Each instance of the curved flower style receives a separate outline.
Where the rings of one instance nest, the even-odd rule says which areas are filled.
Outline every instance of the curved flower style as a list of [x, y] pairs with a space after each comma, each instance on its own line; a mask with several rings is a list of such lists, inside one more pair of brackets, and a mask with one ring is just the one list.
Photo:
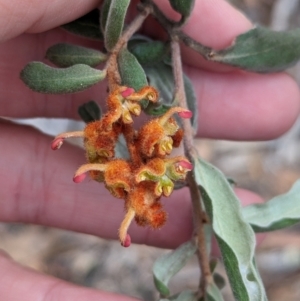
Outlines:
[[[163, 226], [167, 219], [167, 214], [163, 209], [160, 200], [161, 196], [170, 196], [174, 188], [174, 181], [184, 180], [188, 171], [192, 170], [192, 164], [184, 157], [166, 158], [171, 152], [173, 147], [178, 147], [183, 137], [183, 132], [179, 127], [172, 115], [176, 113], [183, 118], [190, 118], [192, 114], [189, 110], [178, 107], [172, 108], [162, 116], [148, 122], [137, 132], [133, 129], [131, 115], [138, 116], [141, 111], [141, 100], [146, 99], [153, 102], [157, 101], [159, 93], [152, 87], [145, 87], [136, 92], [131, 87], [120, 86], [109, 94], [107, 101], [108, 111], [100, 120], [88, 123], [83, 131], [64, 133], [57, 136], [53, 141], [51, 147], [55, 150], [61, 147], [65, 139], [73, 137], [82, 137], [84, 141], [84, 146], [88, 163], [79, 167], [75, 174], [73, 179], [76, 184], [82, 182], [88, 173], [93, 180], [104, 183], [106, 187], [114, 197], [124, 199], [126, 213], [119, 230], [119, 238], [123, 246], [128, 247], [132, 241], [127, 230], [134, 219], [139, 226], [150, 226], [155, 229]], [[124, 136], [130, 156], [129, 160], [115, 157], [115, 147], [120, 133]]]

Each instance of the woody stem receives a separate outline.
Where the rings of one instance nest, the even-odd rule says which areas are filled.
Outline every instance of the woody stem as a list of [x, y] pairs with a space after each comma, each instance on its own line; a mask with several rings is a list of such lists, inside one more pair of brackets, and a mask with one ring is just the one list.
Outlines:
[[121, 50], [131, 37], [140, 27], [149, 14], [150, 10], [149, 6], [140, 6], [140, 12], [131, 23], [127, 27], [123, 34], [111, 52], [109, 58], [107, 62], [107, 74], [109, 86], [110, 90], [115, 90], [116, 86], [121, 85], [121, 78], [118, 70], [117, 57]]
[[[209, 260], [206, 248], [204, 227], [203, 218], [204, 213], [202, 208], [200, 190], [191, 172], [187, 175], [187, 179], [189, 186], [193, 209], [194, 231], [195, 239], [197, 243], [197, 253], [202, 274], [199, 286], [201, 295], [205, 297], [206, 288], [208, 284], [212, 282], [212, 276], [210, 271]], [[174, 96], [178, 101], [180, 106], [187, 109], [187, 104], [184, 87], [182, 67], [180, 51], [180, 45], [177, 37], [175, 35], [170, 38], [172, 38], [171, 44], [173, 67], [173, 71], [175, 83], [175, 89]], [[182, 119], [183, 128], [185, 133], [184, 138], [184, 144], [186, 155], [191, 162], [196, 155], [196, 151], [194, 147], [193, 136], [193, 129], [189, 119]]]

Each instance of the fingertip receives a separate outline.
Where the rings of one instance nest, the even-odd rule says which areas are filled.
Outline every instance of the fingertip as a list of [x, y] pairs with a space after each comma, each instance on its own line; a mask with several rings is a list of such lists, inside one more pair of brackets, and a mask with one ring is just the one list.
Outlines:
[[199, 114], [198, 118], [201, 123], [201, 127], [199, 127], [198, 135], [202, 137], [217, 139], [242, 140], [244, 141], [255, 140], [267, 140], [277, 138], [288, 130], [294, 123], [299, 115], [300, 105], [300, 99], [299, 88], [293, 79], [285, 73], [269, 74], [257, 74], [238, 71], [224, 74], [202, 71], [192, 68], [188, 68], [187, 70], [194, 84], [196, 93], [199, 99]]
[[228, 47], [233, 41], [236, 36], [252, 28], [253, 24], [248, 20], [244, 14], [236, 9], [226, 1], [222, 0], [204, 0], [200, 1], [197, 1], [188, 23], [184, 26], [184, 31], [196, 40], [207, 46], [217, 49]]

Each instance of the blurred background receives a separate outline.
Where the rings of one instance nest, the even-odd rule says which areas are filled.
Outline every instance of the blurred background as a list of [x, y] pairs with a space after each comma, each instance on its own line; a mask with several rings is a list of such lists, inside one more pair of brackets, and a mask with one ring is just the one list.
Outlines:
[[[134, 296], [146, 301], [155, 300], [159, 297], [154, 288], [151, 271], [153, 263], [157, 257], [168, 251], [140, 245], [132, 245], [129, 249], [119, 248], [119, 242], [107, 241], [93, 236], [33, 225], [9, 224], [0, 224], [0, 248], [10, 253], [15, 260], [40, 271], [71, 282], [100, 289]], [[265, 142], [250, 142], [244, 143], [238, 142], [199, 140], [197, 145], [202, 156], [220, 168], [227, 176], [237, 180], [237, 185], [257, 192], [267, 200], [288, 190], [296, 179], [300, 178], [300, 120], [287, 134], [277, 140]], [[257, 252], [257, 260], [267, 291], [270, 301], [300, 301], [300, 225], [284, 230], [270, 233]], [[227, 0], [243, 11], [253, 22], [267, 26], [275, 30], [286, 30], [300, 26], [300, 0]], [[66, 130], [82, 129], [82, 123], [65, 120], [34, 119], [36, 120], [20, 120], [19, 122], [35, 125], [53, 135]], [[171, 285], [177, 292], [186, 287], [192, 289], [197, 286], [199, 275], [197, 260], [191, 260], [183, 271], [178, 274], [172, 281]], [[300, 63], [288, 71], [300, 82]], [[228, 287], [222, 290], [227, 301], [234, 300]], [[218, 268], [220, 273], [224, 274], [221, 264]]]

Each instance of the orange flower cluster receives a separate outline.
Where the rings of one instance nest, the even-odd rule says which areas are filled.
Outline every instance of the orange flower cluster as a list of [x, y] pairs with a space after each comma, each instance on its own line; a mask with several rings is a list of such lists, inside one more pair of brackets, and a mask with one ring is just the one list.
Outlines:
[[[192, 165], [183, 155], [172, 158], [167, 157], [171, 152], [173, 147], [178, 147], [183, 137], [183, 132], [172, 116], [176, 113], [183, 118], [191, 118], [192, 112], [180, 107], [173, 107], [162, 116], [151, 120], [143, 125], [138, 132], [134, 130], [132, 116], [139, 116], [141, 112], [141, 101], [146, 100], [157, 103], [158, 93], [153, 87], [147, 86], [136, 92], [131, 88], [120, 86], [108, 95], [107, 102], [108, 111], [100, 120], [88, 123], [83, 131], [63, 133], [57, 136], [52, 143], [52, 150], [60, 148], [65, 138], [76, 137], [83, 137], [88, 163], [81, 166], [74, 175], [74, 183], [82, 182], [88, 172], [91, 178], [99, 182], [103, 182], [112, 195], [125, 200], [126, 215], [119, 229], [119, 239], [124, 247], [130, 246], [131, 240], [127, 232], [131, 222], [134, 218], [138, 225], [145, 226], [149, 225], [153, 228], [160, 228], [166, 221], [167, 213], [163, 210], [160, 200], [162, 196], [169, 197], [174, 188], [174, 181], [184, 180], [188, 171], [192, 170]], [[115, 158], [115, 147], [120, 134], [124, 136], [131, 159]]]

